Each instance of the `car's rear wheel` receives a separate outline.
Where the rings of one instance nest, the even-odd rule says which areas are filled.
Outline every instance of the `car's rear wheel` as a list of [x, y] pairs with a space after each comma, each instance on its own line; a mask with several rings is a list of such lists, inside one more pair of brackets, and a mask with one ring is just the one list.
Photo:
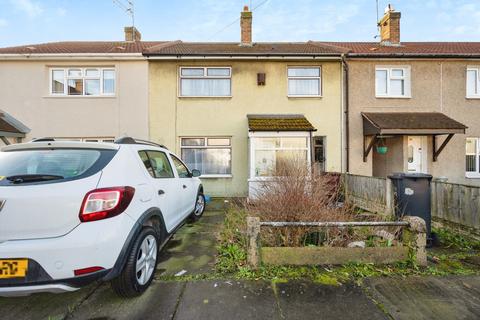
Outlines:
[[190, 216], [190, 220], [193, 221], [198, 221], [202, 216], [205, 210], [205, 203], [206, 205], [205, 197], [203, 194], [203, 192], [199, 191], [197, 195], [195, 206], [193, 211]]
[[112, 281], [112, 287], [117, 294], [123, 297], [132, 297], [141, 295], [148, 287], [151, 283], [154, 277], [157, 263], [159, 242], [158, 235], [152, 227], [147, 226], [143, 228], [134, 243], [128, 256], [126, 264], [120, 276]]

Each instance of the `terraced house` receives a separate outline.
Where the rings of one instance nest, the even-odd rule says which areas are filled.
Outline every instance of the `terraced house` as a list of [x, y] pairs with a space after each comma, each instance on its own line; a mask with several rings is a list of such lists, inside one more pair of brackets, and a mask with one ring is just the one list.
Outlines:
[[225, 196], [243, 196], [254, 193], [261, 181], [267, 179], [280, 160], [289, 157], [304, 159], [306, 165], [314, 163], [325, 171], [342, 171], [342, 70], [341, 55], [344, 49], [319, 43], [253, 43], [251, 32], [251, 12], [246, 8], [241, 14], [241, 42], [229, 43], [188, 43], [179, 41], [152, 47], [143, 52], [149, 58], [150, 90], [150, 130], [151, 138], [175, 149], [189, 166], [201, 170], [205, 187], [212, 195]]
[[138, 31], [134, 33], [132, 27], [126, 27], [125, 32], [125, 41], [97, 42], [63, 42], [40, 44], [6, 48], [0, 48], [0, 109], [11, 119], [16, 119], [17, 126], [23, 124], [14, 137], [9, 132], [6, 143], [41, 137], [50, 137], [88, 141], [113, 141], [114, 137], [126, 134], [148, 139], [148, 63], [142, 54], [143, 48], [160, 43], [140, 42]]
[[400, 13], [388, 7], [380, 23], [381, 42], [297, 42], [259, 43], [252, 40], [252, 14], [246, 6], [241, 14], [241, 37], [239, 42], [219, 43], [204, 43], [173, 41], [141, 41], [140, 33], [133, 27], [125, 27], [125, 41], [99, 42], [61, 42], [0, 49], [0, 136], [7, 143], [43, 136], [93, 141], [112, 141], [116, 136], [127, 135], [149, 139], [165, 145], [180, 155], [190, 167], [201, 170], [206, 193], [213, 196], [252, 196], [281, 160], [295, 157], [322, 170], [384, 177], [394, 172], [424, 172], [460, 183], [480, 185], [480, 43], [400, 42]]
[[348, 102], [345, 106], [347, 123], [345, 132], [347, 165], [345, 170], [355, 174], [379, 176], [386, 176], [394, 172], [430, 173], [435, 177], [446, 177], [449, 182], [480, 185], [480, 150], [480, 70], [480, 43], [416, 42], [400, 42], [400, 13], [388, 7], [383, 18], [379, 23], [381, 39], [380, 43], [330, 43], [333, 45], [348, 48], [348, 60], [346, 69], [348, 74]]

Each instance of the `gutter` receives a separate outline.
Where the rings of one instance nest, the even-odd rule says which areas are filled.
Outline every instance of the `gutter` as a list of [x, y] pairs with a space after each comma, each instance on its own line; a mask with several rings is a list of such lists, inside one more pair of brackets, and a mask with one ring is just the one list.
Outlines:
[[62, 60], [146, 60], [146, 58], [140, 53], [88, 53], [52, 54], [0, 54], [0, 60]]
[[345, 128], [345, 149], [346, 165], [345, 172], [349, 173], [349, 162], [350, 158], [349, 153], [350, 153], [349, 130], [349, 67], [346, 59], [346, 55], [342, 53], [342, 63], [344, 74], [344, 84], [343, 84], [345, 92], [344, 93], [344, 106]]
[[148, 60], [295, 60], [329, 60], [340, 61], [342, 57], [338, 56], [332, 56], [298, 55], [244, 55], [165, 55], [159, 56], [145, 55]]
[[367, 59], [376, 58], [387, 58], [385, 59], [392, 58], [390, 59], [397, 58], [404, 58], [425, 59], [430, 59], [434, 58], [443, 59], [480, 59], [480, 54], [476, 53], [472, 54], [442, 54], [430, 53], [420, 54], [398, 53], [350, 53], [347, 55], [351, 58], [363, 58]]

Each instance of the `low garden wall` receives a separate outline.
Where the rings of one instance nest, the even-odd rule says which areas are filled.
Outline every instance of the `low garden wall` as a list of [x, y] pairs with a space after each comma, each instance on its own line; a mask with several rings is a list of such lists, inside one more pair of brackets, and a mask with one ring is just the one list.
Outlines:
[[[425, 266], [427, 262], [425, 246], [426, 246], [426, 233], [425, 221], [418, 217], [405, 217], [403, 221], [389, 222], [270, 222], [262, 221], [257, 217], [247, 217], [247, 227], [248, 245], [247, 262], [253, 268], [257, 268], [261, 263], [275, 265], [336, 265], [351, 262], [358, 262], [384, 264], [407, 260], [415, 256], [416, 263], [421, 266]], [[403, 233], [402, 244], [398, 246], [386, 247], [368, 247], [364, 248], [332, 247], [313, 246], [305, 247], [263, 247], [260, 238], [262, 227], [284, 228], [295, 227], [331, 228], [390, 227], [404, 227]]]

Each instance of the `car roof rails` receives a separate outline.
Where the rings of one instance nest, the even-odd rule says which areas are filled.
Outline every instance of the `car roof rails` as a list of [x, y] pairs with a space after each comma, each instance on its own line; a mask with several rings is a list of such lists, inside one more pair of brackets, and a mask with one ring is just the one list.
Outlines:
[[34, 143], [35, 142], [52, 142], [57, 141], [53, 138], [49, 137], [44, 137], [40, 138], [36, 138], [31, 140], [30, 142]]
[[116, 144], [137, 144], [148, 145], [163, 148], [168, 150], [168, 148], [166, 146], [149, 141], [140, 139], [136, 139], [131, 137], [122, 137], [117, 139], [113, 142]]

